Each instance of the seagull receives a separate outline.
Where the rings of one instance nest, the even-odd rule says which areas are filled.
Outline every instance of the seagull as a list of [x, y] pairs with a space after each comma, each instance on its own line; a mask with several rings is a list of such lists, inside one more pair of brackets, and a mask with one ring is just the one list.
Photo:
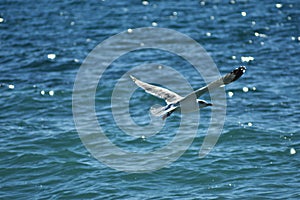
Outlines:
[[[207, 92], [219, 87], [222, 87], [237, 80], [244, 74], [246, 70], [246, 66], [240, 66], [224, 76], [212, 82], [207, 85], [196, 90], [184, 97], [181, 96], [174, 92], [167, 89], [144, 82], [138, 79], [131, 75], [130, 76], [134, 83], [148, 93], [159, 98], [164, 99], [167, 105], [165, 106], [161, 106], [157, 108], [152, 107], [150, 111], [152, 115], [160, 117], [164, 120], [168, 117], [175, 111], [180, 110], [180, 103], [195, 95], [198, 98]], [[198, 109], [200, 109], [209, 106], [213, 106], [213, 104], [201, 99], [196, 99], [198, 105]]]

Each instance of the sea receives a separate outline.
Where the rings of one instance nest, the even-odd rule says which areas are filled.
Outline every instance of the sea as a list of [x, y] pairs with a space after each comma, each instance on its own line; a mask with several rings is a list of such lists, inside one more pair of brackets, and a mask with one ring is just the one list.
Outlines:
[[[300, 0], [196, 0], [186, 1], [164, 0], [64, 0], [0, 0], [0, 199], [131, 199], [164, 199], [300, 199]], [[129, 74], [145, 82], [169, 89], [183, 96], [205, 85], [213, 79], [204, 72], [211, 71], [223, 76], [240, 66], [246, 66], [246, 72], [241, 78], [223, 88], [223, 108], [217, 112], [224, 115], [222, 120], [214, 120], [214, 105], [189, 114], [174, 113], [165, 120], [150, 115], [149, 111], [153, 105], [165, 105], [164, 101], [149, 94], [134, 84]], [[208, 135], [211, 123], [220, 124], [220, 129], [213, 131], [209, 150], [201, 157], [199, 152]], [[221, 98], [213, 92], [200, 97], [208, 101], [216, 101], [216, 108]], [[193, 59], [202, 64], [200, 72], [190, 59], [197, 58], [201, 54], [206, 55], [203, 59]], [[187, 90], [177, 81], [182, 77], [191, 90]]]

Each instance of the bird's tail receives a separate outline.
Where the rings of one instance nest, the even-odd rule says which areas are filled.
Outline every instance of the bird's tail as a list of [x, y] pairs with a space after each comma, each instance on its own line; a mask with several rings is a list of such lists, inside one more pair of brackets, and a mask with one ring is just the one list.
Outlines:
[[172, 114], [178, 107], [178, 105], [170, 104], [166, 105], [168, 106], [162, 106], [158, 105], [152, 106], [150, 110], [151, 114], [158, 117], [162, 117], [163, 121], [164, 120]]
[[157, 105], [155, 105], [151, 107], [150, 111], [152, 115], [159, 117], [165, 114], [166, 114], [165, 106]]

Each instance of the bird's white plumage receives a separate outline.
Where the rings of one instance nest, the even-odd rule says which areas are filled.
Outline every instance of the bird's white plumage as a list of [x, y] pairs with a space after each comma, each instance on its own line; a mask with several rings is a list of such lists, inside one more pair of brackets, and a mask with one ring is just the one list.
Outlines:
[[131, 78], [135, 83], [137, 85], [143, 89], [148, 93], [159, 98], [161, 98], [165, 100], [167, 104], [175, 103], [176, 102], [183, 98], [183, 97], [174, 92], [171, 91], [165, 88], [164, 88], [146, 83], [139, 80], [131, 75], [130, 76]]
[[[236, 80], [242, 76], [245, 72], [246, 68], [244, 66], [240, 66], [242, 67], [237, 68], [231, 72], [222, 77], [215, 81], [214, 81], [207, 85], [183, 97], [172, 91], [168, 90], [168, 89], [157, 86], [141, 81], [134, 77], [135, 76], [130, 75], [131, 79], [135, 82], [135, 84], [143, 89], [148, 93], [157, 97], [165, 100], [167, 104], [166, 106], [151, 108], [151, 113], [156, 116], [163, 116], [163, 120], [164, 119], [169, 116], [169, 115], [180, 107], [180, 103], [190, 98], [191, 97], [196, 96], [197, 98], [201, 96], [205, 93], [218, 87], [220, 87], [228, 84], [235, 81]], [[212, 105], [209, 103], [207, 103], [207, 107], [208, 106]], [[201, 102], [205, 102], [204, 100], [200, 100]], [[201, 105], [200, 108], [205, 106]]]

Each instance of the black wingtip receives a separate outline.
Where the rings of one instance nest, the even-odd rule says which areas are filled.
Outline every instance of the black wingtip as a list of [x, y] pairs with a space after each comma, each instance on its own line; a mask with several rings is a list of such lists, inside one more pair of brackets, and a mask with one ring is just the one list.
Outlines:
[[239, 66], [241, 67], [237, 68], [230, 73], [235, 75], [235, 76], [233, 80], [232, 81], [232, 82], [238, 79], [245, 73], [246, 69], [246, 67], [244, 66]]

